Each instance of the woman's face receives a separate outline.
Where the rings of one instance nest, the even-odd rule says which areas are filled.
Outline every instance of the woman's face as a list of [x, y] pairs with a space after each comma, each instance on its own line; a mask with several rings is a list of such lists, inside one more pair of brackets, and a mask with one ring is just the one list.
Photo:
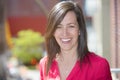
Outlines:
[[69, 11], [65, 16], [61, 22], [58, 26], [55, 27], [57, 27], [54, 33], [54, 36], [62, 51], [63, 50], [68, 50], [77, 49], [78, 43], [78, 37], [80, 32], [79, 29], [78, 24], [75, 13], [73, 11]]

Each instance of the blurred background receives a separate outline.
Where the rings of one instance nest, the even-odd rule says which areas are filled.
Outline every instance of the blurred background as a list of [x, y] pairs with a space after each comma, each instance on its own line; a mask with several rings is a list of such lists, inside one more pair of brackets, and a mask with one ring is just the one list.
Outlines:
[[[46, 52], [44, 42], [44, 37], [47, 20], [47, 17], [48, 13], [53, 6], [57, 3], [61, 1], [66, 1], [64, 0], [0, 0], [0, 80], [39, 80], [39, 66], [38, 66], [40, 59], [46, 55]], [[105, 57], [109, 62], [112, 74], [113, 80], [120, 80], [120, 28], [120, 0], [71, 0], [79, 3], [79, 4], [82, 8], [84, 12], [87, 27], [88, 37], [88, 46], [90, 51], [94, 52], [99, 55]]]

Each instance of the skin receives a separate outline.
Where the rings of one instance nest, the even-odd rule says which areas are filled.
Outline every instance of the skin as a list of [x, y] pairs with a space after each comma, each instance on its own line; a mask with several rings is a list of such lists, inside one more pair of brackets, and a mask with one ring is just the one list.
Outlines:
[[61, 77], [61, 80], [65, 80], [70, 73], [75, 64], [75, 63], [77, 59], [77, 53], [78, 41], [78, 37], [80, 34], [79, 35], [80, 31], [78, 25], [78, 24], [75, 13], [72, 11], [71, 11], [67, 12], [67, 13], [60, 24], [58, 25], [56, 30], [55, 31], [54, 36], [56, 40], [60, 47], [61, 51], [59, 54], [60, 54], [58, 58], [56, 59], [58, 63], [59, 68]]
[[73, 11], [69, 11], [65, 16], [61, 23], [58, 25], [56, 30], [54, 34], [54, 36], [61, 49], [61, 52], [67, 53], [65, 52], [71, 52], [72, 50], [72, 52], [77, 50], [78, 43], [78, 39], [79, 33], [80, 32], [79, 29], [78, 24], [75, 13]]

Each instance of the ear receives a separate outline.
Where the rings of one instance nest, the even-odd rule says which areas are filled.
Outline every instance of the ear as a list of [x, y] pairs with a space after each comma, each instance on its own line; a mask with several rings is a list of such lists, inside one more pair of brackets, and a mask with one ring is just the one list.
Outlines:
[[79, 31], [79, 36], [80, 34], [80, 29]]

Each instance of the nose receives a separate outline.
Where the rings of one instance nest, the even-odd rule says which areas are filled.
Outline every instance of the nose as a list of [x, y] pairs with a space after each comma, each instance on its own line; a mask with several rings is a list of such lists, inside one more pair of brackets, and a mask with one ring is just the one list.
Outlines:
[[63, 34], [62, 32], [63, 36], [67, 36], [68, 34], [69, 33], [67, 28], [65, 28], [67, 27], [63, 28]]

